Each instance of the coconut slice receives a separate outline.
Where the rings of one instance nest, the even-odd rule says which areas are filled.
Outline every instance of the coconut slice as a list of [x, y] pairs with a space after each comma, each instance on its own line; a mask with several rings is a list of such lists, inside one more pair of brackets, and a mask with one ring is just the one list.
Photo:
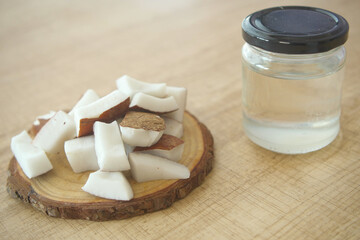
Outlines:
[[151, 154], [171, 160], [176, 162], [180, 160], [181, 159], [184, 148], [184, 141], [176, 137], [170, 135], [164, 134], [163, 134], [159, 141], [155, 144], [149, 147], [136, 147], [133, 152], [139, 152], [144, 153]]
[[100, 98], [94, 90], [90, 89], [88, 89], [83, 95], [79, 101], [76, 104], [73, 108], [68, 114], [73, 117], [74, 117], [74, 110], [80, 107], [82, 107], [92, 103], [96, 101]]
[[129, 145], [134, 147], [137, 146], [141, 146], [145, 147], [150, 146], [154, 144], [161, 138], [163, 131], [160, 132], [156, 131], [147, 130], [131, 128], [127, 127], [122, 127], [120, 126], [123, 139], [124, 142]]
[[42, 115], [38, 116], [34, 122], [33, 121], [33, 125], [37, 126], [41, 125], [42, 122], [46, 122], [47, 121], [55, 115], [57, 113], [54, 111], [50, 111], [49, 113]]
[[49, 153], [55, 153], [63, 151], [65, 141], [71, 139], [75, 137], [75, 125], [73, 119], [69, 115], [62, 111], [59, 111], [42, 127], [33, 140], [33, 144], [38, 147]]
[[35, 136], [40, 130], [56, 113], [55, 111], [50, 111], [49, 113], [42, 115], [38, 116], [35, 121], [34, 121], [32, 126], [30, 130], [30, 134], [33, 136]]
[[92, 134], [95, 121], [107, 122], [107, 123], [111, 122], [124, 115], [128, 109], [130, 101], [129, 95], [123, 93], [118, 90], [115, 90], [109, 94], [88, 105], [78, 108], [74, 110], [74, 116], [76, 127], [76, 132], [78, 137]]
[[178, 109], [178, 106], [174, 97], [172, 96], [164, 98], [160, 98], [156, 97], [140, 92], [136, 94], [135, 94], [130, 104], [130, 110], [149, 111], [149, 112], [158, 113], [166, 113], [174, 111]]
[[172, 161], [153, 155], [135, 152], [129, 154], [129, 159], [131, 167], [131, 173], [134, 179], [138, 182], [142, 182], [155, 180], [168, 179], [185, 179], [190, 177], [190, 173], [189, 169], [185, 166], [176, 162]]
[[166, 92], [168, 96], [173, 96], [175, 99], [179, 108], [176, 111], [165, 114], [164, 116], [171, 118], [180, 122], [183, 122], [184, 113], [186, 106], [187, 93], [187, 89], [182, 87], [175, 87], [169, 86], [167, 87], [166, 88]]
[[75, 173], [78, 173], [91, 170], [98, 170], [99, 168], [96, 154], [95, 150], [95, 146], [94, 135], [90, 135], [92, 136], [87, 136], [73, 139], [65, 142], [64, 147], [65, 152], [69, 163]]
[[88, 180], [82, 188], [85, 191], [93, 195], [104, 198], [110, 199], [127, 201], [133, 198], [133, 192], [131, 187], [125, 176], [120, 172], [107, 172], [97, 171], [90, 174]]
[[95, 122], [94, 126], [95, 146], [95, 150], [98, 161], [99, 168], [103, 171], [122, 171], [130, 169], [130, 167], [120, 132], [119, 127], [116, 121], [111, 122], [113, 123], [108, 124], [101, 122]]
[[145, 93], [152, 96], [159, 97], [161, 98], [166, 96], [166, 84], [164, 83], [148, 83], [137, 80], [126, 75], [125, 75], [115, 81], [118, 89], [126, 94], [130, 96], [131, 100], [136, 93], [141, 92]]
[[123, 141], [127, 144], [131, 146], [139, 146], [146, 147], [150, 146], [154, 144], [159, 140], [163, 133], [165, 129], [165, 121], [157, 115], [150, 113], [129, 111], [121, 122], [120, 125]]
[[32, 145], [32, 139], [25, 130], [19, 134], [13, 137], [11, 141], [11, 149], [15, 157], [23, 171], [28, 178], [32, 178], [38, 176], [47, 172], [53, 168], [52, 165], [44, 151], [41, 149]]
[[166, 127], [164, 133], [165, 134], [171, 135], [177, 137], [177, 138], [181, 138], [183, 135], [183, 124], [180, 122], [170, 118], [162, 116], [163, 120], [164, 119]]

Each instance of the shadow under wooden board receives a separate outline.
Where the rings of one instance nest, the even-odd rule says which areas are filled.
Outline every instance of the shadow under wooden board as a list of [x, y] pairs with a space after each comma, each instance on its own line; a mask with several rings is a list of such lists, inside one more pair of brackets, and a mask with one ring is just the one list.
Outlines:
[[129, 174], [128, 178], [134, 193], [134, 198], [129, 201], [121, 201], [106, 199], [94, 196], [84, 192], [81, 188], [86, 182], [90, 172], [78, 173], [73, 172], [68, 162], [64, 153], [48, 155], [50, 160], [53, 165], [53, 169], [47, 173], [32, 179], [28, 179], [23, 172], [14, 157], [10, 160], [9, 167], [9, 176], [7, 180], [7, 190], [12, 197], [20, 199], [24, 202], [31, 204], [33, 207], [50, 216], [71, 219], [83, 219], [97, 221], [101, 221], [119, 219], [123, 219], [156, 211], [170, 207], [172, 203], [187, 196], [191, 191], [202, 183], [207, 175], [212, 169], [213, 153], [213, 138], [210, 132], [205, 125], [200, 122], [190, 112], [185, 112], [184, 119], [184, 134], [183, 138], [185, 146], [182, 158], [179, 163], [183, 164], [189, 168], [190, 172], [190, 178], [177, 180], [160, 180], [141, 183], [137, 183]]

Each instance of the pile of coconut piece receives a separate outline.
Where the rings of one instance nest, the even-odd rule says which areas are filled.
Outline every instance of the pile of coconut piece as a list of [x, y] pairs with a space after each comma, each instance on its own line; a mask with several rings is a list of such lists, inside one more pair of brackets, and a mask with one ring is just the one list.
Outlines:
[[12, 138], [11, 147], [13, 153], [23, 171], [28, 178], [36, 177], [49, 171], [53, 168], [46, 153], [56, 153], [64, 151], [72, 170], [76, 173], [87, 171], [93, 171], [82, 189], [91, 194], [104, 198], [120, 200], [129, 200], [133, 198], [133, 191], [124, 173], [130, 170], [132, 176], [137, 182], [141, 182], [164, 179], [185, 179], [190, 177], [189, 168], [177, 162], [181, 159], [185, 143], [181, 139], [183, 132], [183, 121], [187, 92], [186, 88], [168, 86], [164, 83], [148, 83], [137, 80], [126, 75], [116, 80], [117, 90], [101, 98], [91, 89], [87, 90], [70, 112], [66, 113], [62, 111], [54, 112], [38, 117], [34, 124], [39, 125], [41, 121], [46, 121], [33, 140], [25, 130]]

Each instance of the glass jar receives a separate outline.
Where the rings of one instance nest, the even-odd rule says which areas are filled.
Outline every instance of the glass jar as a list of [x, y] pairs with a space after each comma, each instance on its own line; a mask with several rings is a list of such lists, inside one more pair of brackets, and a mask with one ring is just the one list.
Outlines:
[[243, 125], [246, 135], [255, 143], [267, 149], [277, 152], [291, 154], [306, 153], [320, 149], [332, 142], [338, 134], [340, 125], [339, 121], [341, 109], [341, 97], [342, 83], [344, 75], [345, 49], [343, 45], [346, 41], [349, 27], [345, 19], [334, 13], [322, 9], [306, 7], [292, 7], [269, 8], [249, 15], [243, 22], [243, 36], [246, 42], [242, 50], [242, 91]]

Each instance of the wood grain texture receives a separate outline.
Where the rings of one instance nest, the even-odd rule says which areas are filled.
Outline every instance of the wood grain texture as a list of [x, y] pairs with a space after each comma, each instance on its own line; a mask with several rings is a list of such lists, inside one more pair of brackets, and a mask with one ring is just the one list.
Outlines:
[[47, 154], [53, 166], [53, 170], [41, 176], [31, 179], [27, 178], [14, 157], [10, 161], [8, 170], [9, 174], [7, 181], [7, 191], [13, 197], [31, 205], [48, 216], [73, 219], [83, 219], [97, 221], [104, 221], [118, 219], [124, 219], [164, 209], [171, 206], [174, 202], [187, 196], [190, 192], [201, 184], [212, 168], [213, 154], [213, 139], [209, 130], [192, 115], [186, 112], [184, 118], [184, 150], [182, 158], [178, 161], [189, 168], [191, 176], [187, 179], [173, 180], [161, 180], [138, 183], [129, 176], [129, 181], [134, 193], [134, 198], [129, 201], [118, 201], [106, 199], [94, 196], [82, 191], [81, 187], [84, 186], [91, 172], [77, 173], [73, 172], [67, 160], [64, 152], [53, 154]]
[[[258, 0], [244, 1], [232, 0], [176, 1], [154, 0], [115, 1], [111, 0], [97, 1], [31, 1], [0, 1], [0, 181], [0, 238], [7, 239], [176, 239], [325, 239], [360, 239], [360, 78], [360, 0]], [[164, 210], [120, 221], [98, 222], [50, 218], [20, 201], [12, 199], [6, 191], [7, 167], [12, 155], [10, 148], [10, 138], [28, 127], [37, 116], [52, 110], [66, 109], [73, 106], [86, 89], [93, 88], [102, 96], [115, 89], [115, 80], [124, 74], [149, 82], [165, 82], [169, 85], [182, 86], [188, 88], [188, 103], [186, 108], [210, 129], [215, 141], [215, 160], [213, 169], [204, 183], [185, 198]], [[310, 154], [291, 156], [273, 153], [251, 143], [245, 135], [242, 127], [241, 100], [241, 48], [244, 43], [241, 36], [241, 20], [252, 12], [267, 7], [290, 4], [318, 6], [339, 13], [349, 21], [350, 27], [349, 39], [346, 44], [347, 54], [345, 79], [343, 87], [341, 133], [333, 143], [321, 150]]]

